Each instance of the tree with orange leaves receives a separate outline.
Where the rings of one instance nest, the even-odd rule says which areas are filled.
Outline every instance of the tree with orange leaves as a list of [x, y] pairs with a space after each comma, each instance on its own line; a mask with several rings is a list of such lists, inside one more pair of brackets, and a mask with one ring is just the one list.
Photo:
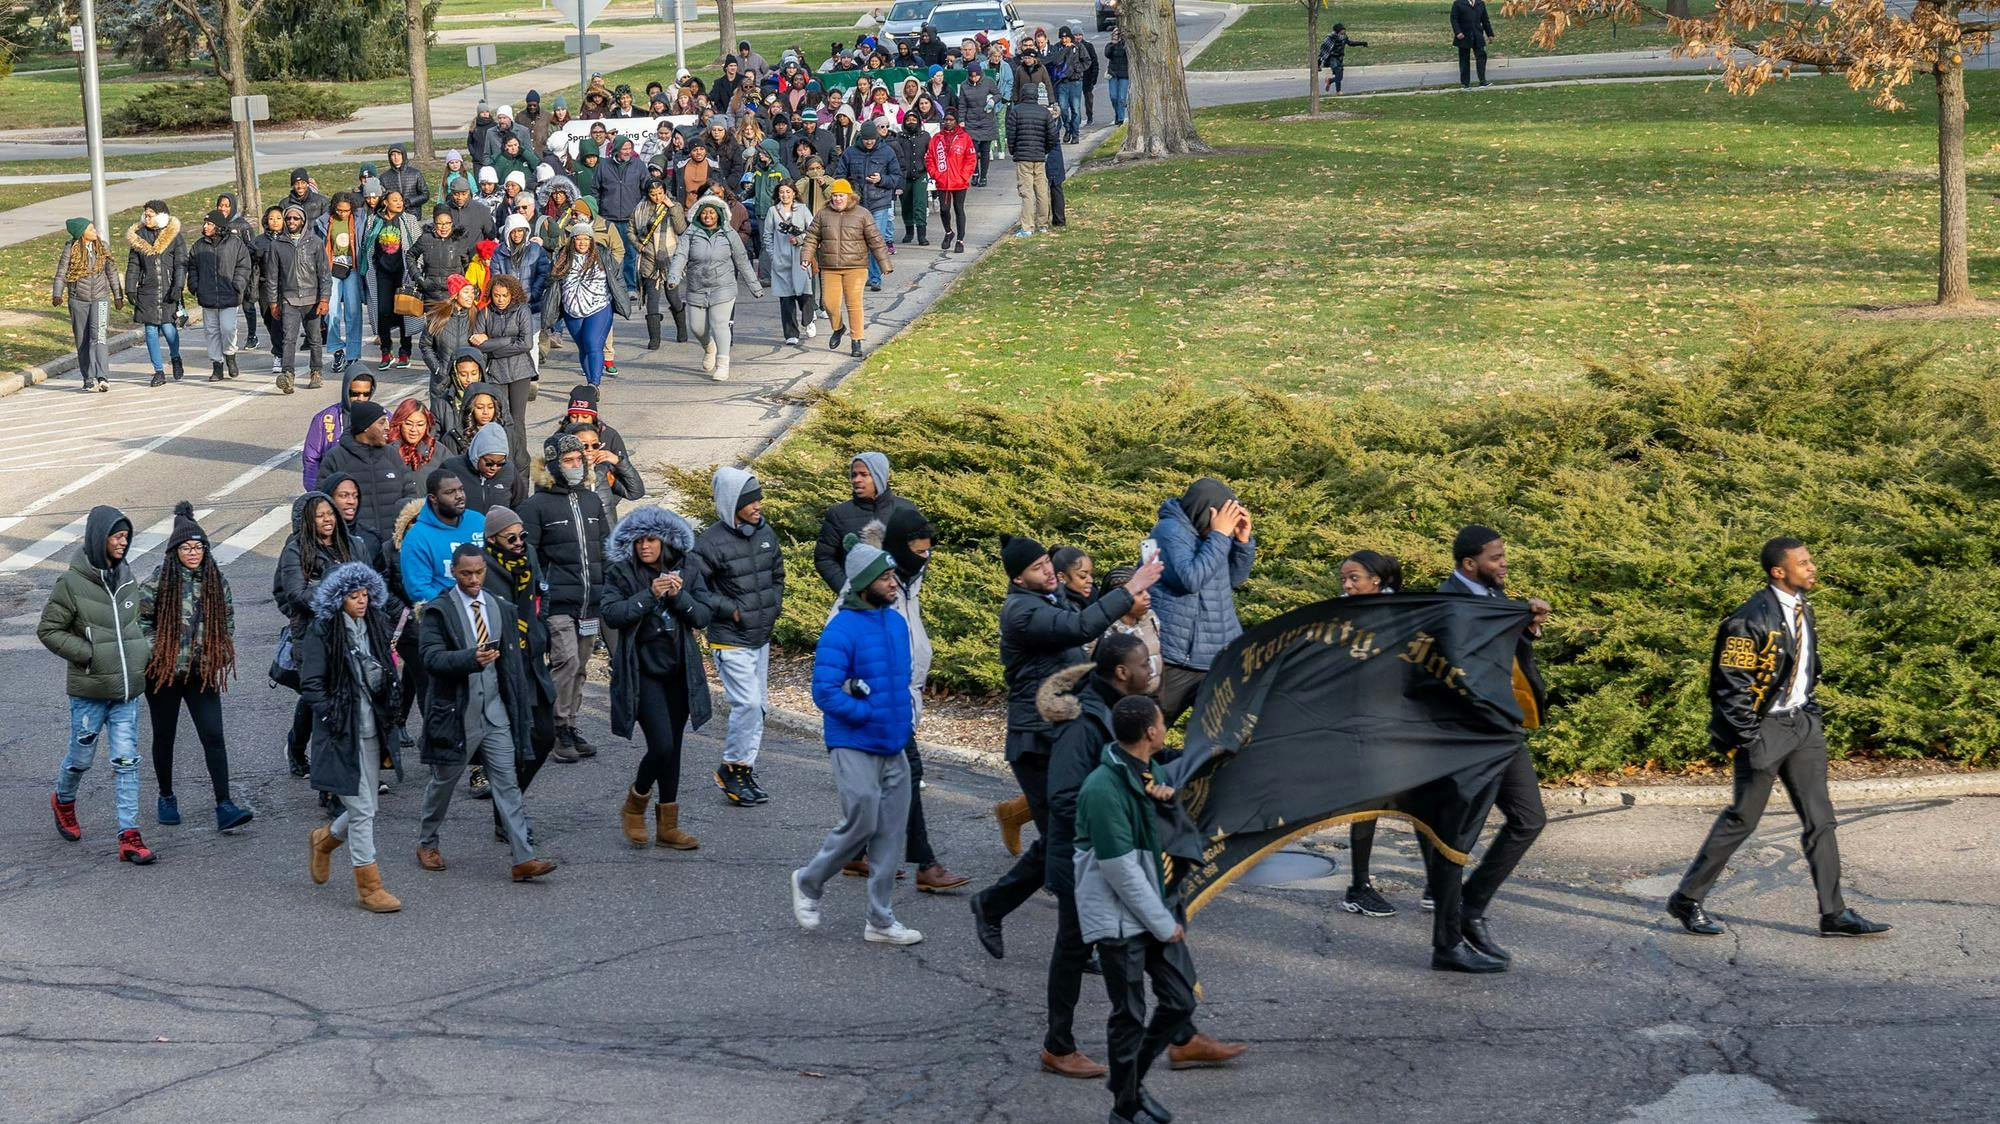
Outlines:
[[1940, 211], [1937, 305], [1945, 309], [1974, 305], [1968, 270], [1964, 55], [1983, 46], [2000, 26], [2000, 0], [1915, 0], [1906, 11], [1890, 10], [1883, 0], [1818, 0], [1802, 4], [1770, 0], [1719, 0], [1711, 14], [1689, 18], [1679, 3], [1662, 8], [1641, 0], [1507, 0], [1503, 14], [1541, 16], [1531, 41], [1546, 50], [1571, 28], [1602, 20], [1635, 23], [1646, 17], [1666, 19], [1670, 32], [1682, 41], [1673, 50], [1678, 57], [1711, 57], [1723, 66], [1722, 81], [1731, 93], [1749, 95], [1798, 67], [1845, 74], [1851, 89], [1869, 95], [1872, 104], [1889, 112], [1906, 108], [1898, 93], [1922, 72], [1931, 75], [1938, 105], [1937, 151]]

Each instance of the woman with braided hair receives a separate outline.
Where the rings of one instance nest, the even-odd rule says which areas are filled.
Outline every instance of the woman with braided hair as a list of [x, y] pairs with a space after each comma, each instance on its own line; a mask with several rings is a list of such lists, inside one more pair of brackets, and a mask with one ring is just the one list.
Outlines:
[[[336, 507], [325, 493], [314, 491], [300, 496], [293, 502], [292, 533], [284, 544], [274, 575], [273, 596], [277, 607], [290, 621], [287, 632], [294, 648], [302, 641], [315, 616], [310, 603], [313, 589], [332, 568], [356, 559], [352, 542]], [[307, 750], [312, 730], [312, 713], [302, 698], [296, 707], [287, 747], [293, 777], [308, 776]], [[284, 685], [298, 687], [296, 660]]]
[[163, 826], [181, 823], [173, 783], [173, 752], [182, 706], [186, 708], [201, 741], [214, 794], [218, 830], [228, 832], [250, 823], [253, 813], [231, 801], [220, 695], [234, 670], [233, 607], [228, 584], [210, 553], [207, 535], [195, 520], [191, 504], [184, 500], [175, 505], [172, 529], [166, 545], [167, 556], [141, 588], [139, 621], [153, 648], [145, 669], [146, 693], [153, 731], [153, 756], [159, 792], [156, 815]]

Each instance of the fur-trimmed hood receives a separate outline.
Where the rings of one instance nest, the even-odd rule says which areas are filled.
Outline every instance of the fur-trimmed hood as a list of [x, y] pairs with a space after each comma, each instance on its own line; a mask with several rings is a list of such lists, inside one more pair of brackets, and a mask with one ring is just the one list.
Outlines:
[[398, 515], [393, 527], [392, 540], [397, 549], [401, 549], [406, 532], [412, 526], [427, 502], [423, 496], [408, 501]]
[[170, 247], [181, 232], [181, 225], [178, 219], [168, 215], [167, 225], [159, 230], [154, 241], [148, 242], [141, 236], [143, 228], [142, 221], [134, 221], [127, 229], [125, 239], [131, 249], [147, 256], [155, 256]]
[[657, 537], [671, 550], [684, 556], [693, 549], [694, 531], [684, 518], [665, 508], [655, 505], [646, 505], [631, 510], [617, 524], [605, 544], [604, 555], [607, 562], [624, 562], [632, 559], [634, 545], [640, 538]]
[[368, 589], [371, 608], [386, 605], [387, 589], [384, 580], [372, 567], [360, 562], [348, 562], [337, 566], [327, 573], [314, 590], [309, 603], [315, 618], [323, 620], [332, 618], [347, 595], [358, 589]]
[[1068, 667], [1047, 677], [1037, 691], [1035, 699], [1037, 711], [1046, 722], [1059, 723], [1075, 720], [1082, 715], [1082, 706], [1078, 698], [1078, 692], [1083, 689], [1085, 679], [1092, 672], [1094, 665], [1089, 662]]

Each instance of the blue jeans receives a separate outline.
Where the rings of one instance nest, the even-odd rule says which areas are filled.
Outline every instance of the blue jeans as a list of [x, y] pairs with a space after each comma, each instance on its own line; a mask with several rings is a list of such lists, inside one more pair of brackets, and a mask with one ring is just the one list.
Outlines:
[[1057, 83], [1057, 94], [1061, 112], [1062, 129], [1066, 136], [1079, 134], [1081, 128], [1083, 105], [1083, 84], [1080, 79]]
[[140, 782], [140, 760], [136, 746], [137, 722], [141, 697], [119, 702], [70, 696], [71, 737], [68, 751], [56, 778], [55, 792], [59, 800], [67, 804], [75, 801], [81, 777], [93, 766], [101, 740], [108, 743], [108, 756], [113, 768], [116, 812], [120, 831], [138, 829]]
[[361, 276], [359, 272], [351, 272], [347, 278], [332, 281], [329, 302], [327, 336], [327, 346], [330, 351], [340, 352], [346, 360], [356, 360], [361, 356], [365, 340], [364, 307], [361, 291]]
[[630, 216], [625, 220], [607, 220], [620, 237], [624, 248], [623, 273], [625, 284], [629, 291], [637, 288], [637, 256], [638, 246], [630, 231]]
[[609, 306], [581, 319], [565, 314], [563, 321], [571, 337], [576, 343], [584, 377], [594, 387], [601, 384], [604, 370], [604, 347], [612, 329], [613, 310]]
[[166, 354], [178, 358], [180, 353], [180, 342], [178, 326], [170, 320], [164, 324], [145, 324], [143, 328], [145, 341], [150, 360], [156, 372], [163, 370], [165, 365], [162, 349], [162, 340], [163, 336], [167, 349]]
[[1114, 124], [1124, 124], [1129, 97], [1130, 80], [1126, 78], [1110, 78], [1108, 82], [1108, 95], [1114, 111]]
[[[894, 240], [894, 205], [871, 212], [885, 244], [892, 244]], [[868, 259], [867, 276], [868, 284], [878, 285], [882, 278], [881, 265], [871, 252]]]

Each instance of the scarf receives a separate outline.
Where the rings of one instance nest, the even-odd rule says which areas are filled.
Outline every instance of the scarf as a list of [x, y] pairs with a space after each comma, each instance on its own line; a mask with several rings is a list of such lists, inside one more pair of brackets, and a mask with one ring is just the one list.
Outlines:
[[[499, 550], [489, 550], [489, 557], [494, 560], [496, 567], [512, 584], [515, 606], [525, 607], [531, 604], [534, 578], [525, 548], [519, 556], [513, 556]], [[524, 609], [516, 613], [521, 649], [525, 653], [528, 648], [529, 620], [531, 613]]]

